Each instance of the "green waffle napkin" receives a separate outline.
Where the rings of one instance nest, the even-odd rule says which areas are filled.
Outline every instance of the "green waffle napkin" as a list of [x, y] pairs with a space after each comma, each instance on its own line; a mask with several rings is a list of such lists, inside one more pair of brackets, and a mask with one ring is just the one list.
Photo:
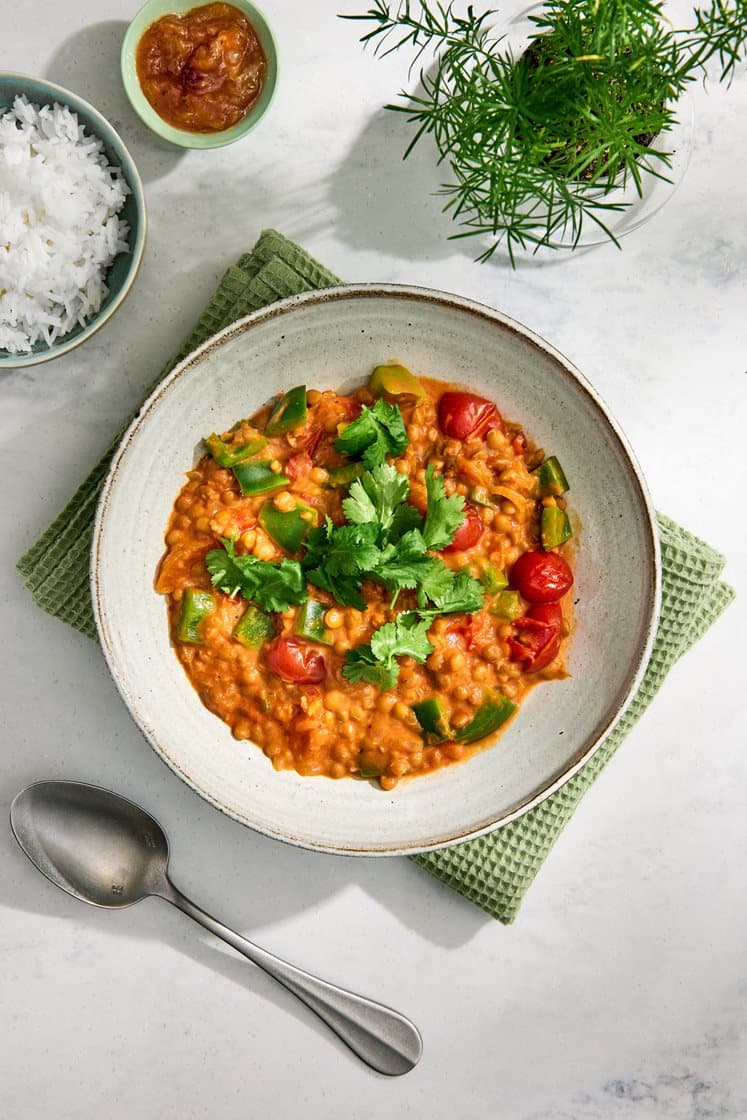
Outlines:
[[[724, 562], [719, 553], [662, 515], [659, 519], [663, 566], [663, 595], [661, 619], [650, 664], [637, 694], [620, 723], [588, 763], [554, 795], [516, 821], [492, 834], [447, 849], [412, 857], [416, 863], [503, 923], [513, 921], [523, 896], [578, 803], [656, 693], [673, 663], [702, 635], [733, 598], [733, 591], [719, 579]], [[87, 577], [94, 517], [99, 489], [121, 432], [58, 517], [17, 564], [37, 605], [95, 640], [96, 636]], [[306, 290], [337, 285], [341, 281], [298, 246], [272, 230], [264, 232], [251, 252], [241, 257], [227, 272], [188, 338], [157, 380], [208, 337], [238, 318], [277, 300]]]

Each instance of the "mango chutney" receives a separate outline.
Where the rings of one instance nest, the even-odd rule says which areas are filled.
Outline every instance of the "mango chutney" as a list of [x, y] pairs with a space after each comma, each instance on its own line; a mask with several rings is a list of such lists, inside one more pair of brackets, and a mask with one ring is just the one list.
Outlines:
[[232, 5], [224, 3], [210, 3], [179, 14], [168, 14], [149, 26], [141, 38], [136, 51], [136, 71], [145, 97], [162, 119], [176, 128], [193, 132], [208, 133], [226, 130], [243, 119], [260, 94], [266, 74], [267, 63], [256, 33], [242, 12]]

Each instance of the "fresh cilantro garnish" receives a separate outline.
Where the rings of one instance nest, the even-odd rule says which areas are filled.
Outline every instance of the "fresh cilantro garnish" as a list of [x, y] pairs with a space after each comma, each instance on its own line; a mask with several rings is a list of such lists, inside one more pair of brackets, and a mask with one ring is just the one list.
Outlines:
[[453, 541], [455, 533], [464, 520], [464, 497], [456, 494], [446, 498], [443, 477], [435, 474], [433, 467], [429, 463], [425, 477], [428, 502], [423, 535], [427, 548], [437, 550], [443, 549]]
[[[456, 572], [445, 568], [451, 578], [448, 583], [439, 576], [439, 585], [435, 580], [429, 585], [422, 583], [419, 595], [419, 613], [424, 617], [434, 618], [437, 614], [456, 613], [472, 614], [481, 609], [484, 603], [484, 589], [481, 583], [467, 571], [463, 570]], [[431, 600], [432, 607], [425, 607], [424, 601], [426, 596]]]
[[371, 407], [363, 406], [360, 416], [345, 427], [333, 446], [337, 451], [354, 459], [360, 458], [369, 470], [386, 461], [387, 455], [398, 456], [409, 445], [404, 420], [398, 406], [380, 399]]
[[221, 540], [225, 550], [211, 550], [206, 554], [205, 561], [213, 585], [231, 597], [241, 594], [245, 598], [254, 601], [265, 610], [277, 612], [287, 611], [291, 606], [301, 604], [307, 600], [306, 582], [300, 564], [296, 561], [285, 558], [278, 564], [262, 561], [251, 555], [236, 556], [232, 540]]
[[409, 482], [406, 476], [399, 473], [393, 465], [381, 463], [352, 483], [347, 497], [342, 501], [343, 510], [348, 521], [358, 524], [373, 524], [377, 526], [379, 544], [385, 544], [388, 540], [396, 510], [402, 506], [409, 494]]
[[395, 621], [380, 627], [371, 637], [371, 649], [376, 658], [389, 664], [395, 656], [410, 656], [419, 662], [425, 661], [434, 648], [427, 638], [427, 633], [432, 620], [419, 618], [416, 612], [408, 611], [400, 614]]
[[396, 544], [390, 544], [383, 553], [375, 572], [376, 577], [388, 587], [394, 590], [419, 588], [424, 582], [434, 579], [440, 570], [448, 571], [440, 558], [428, 554], [422, 534], [419, 529], [412, 529], [403, 535]]
[[363, 573], [377, 564], [381, 552], [376, 543], [377, 530], [374, 523], [335, 526], [328, 517], [325, 524], [311, 531], [307, 537], [307, 551], [302, 563], [306, 578], [314, 585], [329, 592], [342, 605], [365, 611], [367, 604], [360, 591]]
[[376, 685], [384, 692], [393, 689], [396, 685], [399, 673], [399, 665], [395, 662], [388, 666], [376, 658], [371, 649], [370, 645], [362, 645], [347, 651], [345, 663], [342, 669], [343, 676], [353, 683], [362, 681]]
[[409, 655], [419, 662], [424, 662], [434, 648], [427, 638], [427, 632], [433, 620], [419, 618], [416, 612], [408, 611], [399, 615], [396, 620], [381, 627], [372, 635], [370, 644], [360, 646], [348, 651], [342, 671], [345, 678], [353, 682], [364, 681], [375, 684], [384, 690], [395, 688], [399, 673], [399, 666], [395, 658]]

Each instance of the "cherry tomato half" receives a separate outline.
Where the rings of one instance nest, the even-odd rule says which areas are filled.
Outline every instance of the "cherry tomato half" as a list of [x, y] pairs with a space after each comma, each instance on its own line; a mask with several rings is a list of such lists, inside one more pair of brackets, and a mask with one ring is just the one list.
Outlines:
[[555, 603], [566, 594], [573, 584], [573, 574], [565, 560], [556, 552], [530, 551], [521, 555], [513, 566], [511, 573], [511, 583], [529, 603]]
[[307, 452], [303, 451], [290, 456], [285, 465], [285, 472], [288, 478], [294, 481], [301, 477], [308, 475], [313, 468], [313, 462], [310, 456]]
[[264, 656], [265, 662], [269, 669], [284, 680], [294, 683], [311, 684], [324, 680], [326, 676], [326, 664], [322, 653], [304, 642], [292, 637], [280, 637], [265, 650]]
[[453, 541], [440, 551], [444, 553], [452, 553], [466, 550], [472, 548], [479, 540], [483, 531], [483, 525], [476, 506], [471, 503], [467, 502], [464, 508], [465, 517], [462, 523], [456, 531]]
[[303, 442], [306, 452], [312, 459], [324, 434], [324, 429], [319, 425], [315, 425], [310, 428]]
[[493, 402], [471, 393], [452, 391], [446, 391], [440, 398], [438, 408], [439, 425], [443, 433], [452, 439], [465, 440], [472, 436], [480, 434], [484, 435], [490, 428], [502, 428], [502, 421], [497, 408]]
[[539, 604], [530, 608], [527, 615], [513, 621], [514, 633], [508, 640], [511, 660], [520, 662], [524, 671], [533, 672], [544, 668], [552, 662], [559, 652], [562, 630], [562, 613], [558, 604]]
[[446, 628], [444, 639], [447, 646], [469, 650], [481, 651], [495, 641], [494, 628], [487, 613], [481, 612], [474, 615], [468, 615], [458, 621], [451, 624]]

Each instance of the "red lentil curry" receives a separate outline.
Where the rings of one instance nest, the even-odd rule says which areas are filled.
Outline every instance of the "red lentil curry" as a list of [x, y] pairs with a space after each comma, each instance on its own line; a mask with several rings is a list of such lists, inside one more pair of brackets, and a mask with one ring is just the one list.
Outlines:
[[203, 703], [230, 726], [235, 738], [257, 743], [277, 769], [294, 769], [302, 775], [374, 778], [388, 791], [402, 778], [422, 775], [463, 758], [491, 741], [535, 683], [564, 677], [573, 575], [566, 556], [571, 529], [564, 496], [569, 486], [558, 460], [534, 446], [518, 425], [503, 418], [493, 402], [436, 381], [416, 378], [400, 364], [376, 367], [367, 386], [347, 395], [298, 386], [226, 432], [205, 439], [207, 453], [188, 474], [170, 518], [155, 589], [167, 597], [171, 637], [176, 653]]

